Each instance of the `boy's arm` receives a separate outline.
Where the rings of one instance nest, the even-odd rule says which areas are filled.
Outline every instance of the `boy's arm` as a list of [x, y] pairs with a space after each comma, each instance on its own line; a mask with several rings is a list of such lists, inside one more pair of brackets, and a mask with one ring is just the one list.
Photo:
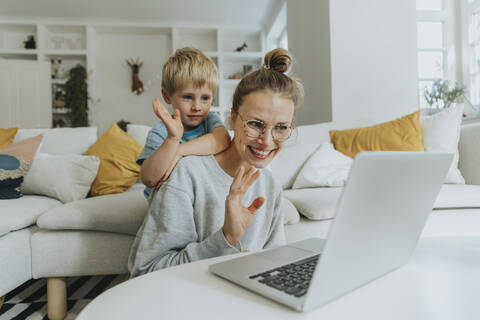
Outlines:
[[228, 132], [225, 127], [221, 126], [215, 128], [209, 133], [187, 142], [180, 145], [179, 152], [181, 156], [194, 155], [205, 155], [216, 154], [226, 149], [230, 144], [230, 137]]
[[140, 176], [143, 184], [149, 187], [153, 187], [157, 185], [169, 168], [171, 163], [175, 158], [179, 148], [179, 140], [174, 137], [168, 136], [164, 141], [162, 145], [148, 158], [144, 160], [142, 165], [140, 169]]
[[163, 182], [167, 180], [177, 163], [183, 156], [192, 155], [205, 155], [216, 154], [226, 149], [230, 144], [230, 136], [224, 126], [220, 126], [213, 129], [211, 133], [206, 134], [188, 142], [181, 144], [177, 150], [175, 157], [173, 157], [169, 167], [166, 171], [160, 182], [156, 186], [158, 190]]
[[162, 144], [149, 158], [145, 159], [141, 167], [140, 174], [141, 179], [144, 184], [149, 187], [153, 187], [157, 185], [170, 167], [179, 152], [179, 143], [183, 133], [183, 125], [180, 118], [180, 111], [175, 109], [173, 118], [157, 97], [153, 102], [153, 108], [155, 113], [162, 121], [167, 129], [168, 135]]

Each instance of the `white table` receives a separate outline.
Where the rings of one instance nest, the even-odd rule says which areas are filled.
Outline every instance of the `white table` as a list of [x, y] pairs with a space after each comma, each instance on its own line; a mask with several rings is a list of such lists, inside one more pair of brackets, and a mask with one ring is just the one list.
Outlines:
[[125, 282], [103, 293], [89, 304], [78, 316], [76, 320], [113, 319], [223, 319], [229, 320], [278, 319], [390, 319], [454, 320], [480, 319], [480, 238], [422, 238], [410, 262], [401, 268], [342, 297], [335, 301], [309, 313], [299, 313], [213, 275], [208, 272], [208, 266], [212, 263], [232, 258], [232, 256], [205, 260], [155, 272]]

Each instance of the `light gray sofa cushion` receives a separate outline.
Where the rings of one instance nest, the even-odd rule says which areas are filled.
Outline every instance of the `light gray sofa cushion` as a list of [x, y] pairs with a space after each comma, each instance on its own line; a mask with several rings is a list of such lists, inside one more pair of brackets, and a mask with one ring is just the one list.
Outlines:
[[22, 229], [31, 225], [34, 225], [38, 217], [43, 213], [50, 209], [62, 204], [60, 201], [43, 196], [33, 195], [26, 195], [20, 198], [14, 199], [0, 200], [0, 236], [1, 236], [10, 232]]
[[35, 226], [30, 227], [16, 232], [12, 232], [1, 237], [0, 238], [0, 297], [4, 295], [21, 284], [31, 279], [31, 252], [30, 239], [32, 234], [39, 229]]
[[123, 193], [107, 195], [89, 198], [71, 202], [55, 208], [47, 212], [40, 217], [37, 222], [38, 226], [44, 229], [63, 230], [89, 230], [113, 232], [135, 235], [144, 219], [148, 209], [148, 202], [144, 196], [142, 187], [134, 187]]
[[127, 266], [127, 262], [131, 246], [135, 238], [134, 236], [123, 234], [105, 232], [85, 231], [60, 231], [40, 230], [31, 236], [32, 250], [32, 278], [91, 275], [110, 274], [120, 274], [128, 272]]
[[285, 226], [285, 235], [287, 243], [290, 243], [303, 240], [314, 237], [326, 239], [328, 234], [329, 229], [334, 219], [322, 220], [311, 220], [304, 217], [300, 218], [299, 223]]
[[480, 150], [480, 122], [462, 125], [459, 143], [459, 168], [467, 184], [473, 184], [480, 185], [480, 172], [479, 168]]

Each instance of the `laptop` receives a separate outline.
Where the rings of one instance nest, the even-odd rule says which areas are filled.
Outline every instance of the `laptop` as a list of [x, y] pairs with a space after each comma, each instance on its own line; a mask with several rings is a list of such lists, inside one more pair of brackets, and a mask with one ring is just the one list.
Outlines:
[[401, 152], [362, 152], [356, 156], [348, 179], [336, 208], [336, 215], [326, 239], [312, 238], [222, 262], [210, 265], [209, 269], [212, 273], [296, 310], [305, 312], [323, 305], [402, 266], [408, 261], [414, 250], [453, 159], [452, 153]]

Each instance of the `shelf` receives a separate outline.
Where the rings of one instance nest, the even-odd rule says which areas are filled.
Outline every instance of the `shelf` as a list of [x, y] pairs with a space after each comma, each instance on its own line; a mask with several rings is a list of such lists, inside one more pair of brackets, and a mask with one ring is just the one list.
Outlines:
[[171, 28], [167, 27], [144, 26], [126, 25], [97, 25], [93, 27], [97, 32], [102, 34], [119, 35], [117, 34], [126, 35], [171, 35]]
[[52, 108], [52, 113], [55, 114], [66, 114], [70, 113], [71, 110], [67, 108]]
[[224, 52], [226, 53], [222, 53], [222, 56], [226, 58], [243, 59], [248, 59], [263, 58], [264, 56], [265, 55], [261, 52]]
[[39, 52], [38, 51], [37, 49], [0, 49], [0, 54], [5, 54], [24, 55], [35, 55]]
[[50, 50], [66, 50], [64, 51], [73, 50], [73, 51], [80, 50], [86, 50], [86, 25], [74, 25], [48, 24], [46, 25], [41, 25], [40, 27], [41, 33], [38, 34], [43, 38], [40, 39], [43, 46], [39, 48]]
[[0, 23], [0, 49], [10, 51], [25, 50], [24, 48], [25, 44], [24, 43], [28, 37], [33, 35], [38, 48], [37, 32], [37, 28], [35, 24], [20, 24]]
[[87, 51], [85, 50], [48, 50], [42, 52], [43, 54], [51, 56], [85, 56], [87, 55]]
[[68, 78], [60, 79], [53, 78], [53, 79], [51, 80], [52, 84], [61, 85], [67, 84], [66, 83], [68, 80]]

